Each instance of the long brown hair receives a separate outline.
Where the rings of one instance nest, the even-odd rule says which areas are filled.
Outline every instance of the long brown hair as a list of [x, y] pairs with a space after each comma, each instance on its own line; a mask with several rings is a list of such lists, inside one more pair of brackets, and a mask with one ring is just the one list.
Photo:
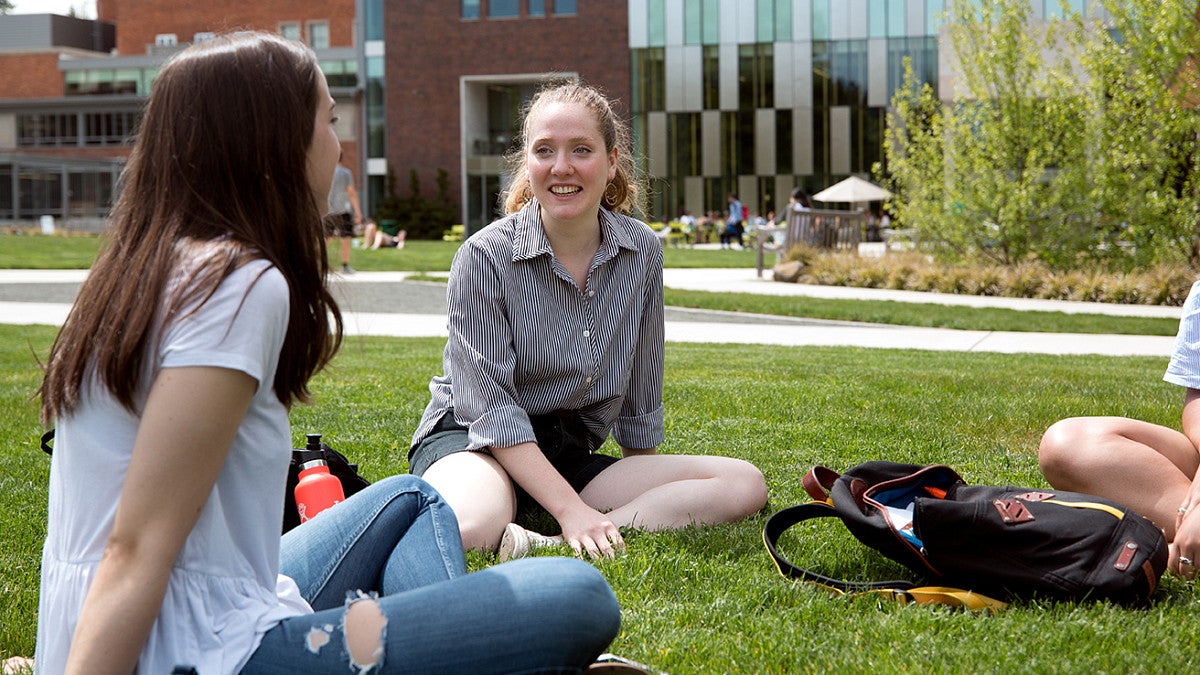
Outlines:
[[530, 119], [545, 106], [552, 103], [573, 103], [582, 105], [594, 115], [604, 141], [606, 153], [618, 149], [616, 171], [613, 179], [609, 181], [600, 204], [609, 210], [630, 214], [643, 206], [640, 201], [643, 191], [639, 183], [637, 168], [633, 158], [628, 125], [616, 115], [609, 100], [596, 88], [580, 83], [556, 81], [548, 84], [538, 91], [525, 109], [519, 142], [509, 157], [510, 173], [512, 181], [504, 199], [505, 214], [512, 214], [521, 210], [533, 197], [532, 189], [529, 183], [526, 157]]
[[[290, 317], [273, 386], [274, 394], [286, 405], [310, 399], [306, 382], [332, 358], [343, 338], [340, 311], [325, 284], [328, 266], [321, 224], [325, 195], [314, 195], [307, 178], [307, 152], [313, 136], [320, 72], [314, 53], [304, 45], [265, 33], [236, 33], [215, 38], [181, 52], [162, 69], [153, 87], [111, 216], [107, 240], [51, 350], [40, 391], [42, 422], [72, 412], [91, 377], [108, 389], [123, 406], [134, 413], [138, 383], [160, 311], [163, 323], [175, 318], [184, 306], [207, 299], [230, 273], [254, 257], [270, 261], [288, 281]], [[186, 266], [190, 271], [178, 288], [186, 290], [164, 298], [173, 276]], [[195, 256], [202, 246], [207, 254], [199, 263]]]

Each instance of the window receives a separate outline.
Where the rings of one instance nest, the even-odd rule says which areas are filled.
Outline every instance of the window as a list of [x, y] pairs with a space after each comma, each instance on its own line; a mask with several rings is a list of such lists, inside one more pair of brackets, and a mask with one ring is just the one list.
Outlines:
[[286, 39], [299, 41], [302, 39], [300, 22], [279, 22], [279, 34]]
[[664, 0], [648, 0], [647, 7], [647, 23], [648, 45], [652, 47], [661, 47], [666, 45], [666, 34], [665, 5]]
[[478, 20], [480, 17], [480, 5], [479, 0], [462, 0], [462, 18], [466, 20]]
[[168, 47], [177, 45], [178, 40], [176, 34], [172, 33], [164, 33], [155, 35], [155, 46], [164, 46]]
[[488, 15], [490, 19], [505, 18], [515, 18], [519, 16], [519, 4], [518, 0], [489, 0], [488, 7]]
[[791, 0], [757, 0], [756, 11], [757, 26], [756, 24], [757, 42], [785, 42], [791, 40], [792, 32], [792, 9]]
[[315, 49], [326, 49], [330, 47], [329, 30], [329, 26], [327, 21], [312, 21], [307, 23], [308, 37], [308, 45]]
[[193, 39], [193, 43], [199, 44], [205, 42], [214, 38], [216, 33], [208, 31], [194, 33]]
[[577, 4], [576, 0], [554, 0], [554, 11], [555, 15], [563, 16], [568, 15], [575, 15], [577, 12]]
[[544, 17], [546, 12], [545, 0], [528, 0], [528, 15], [531, 17]]

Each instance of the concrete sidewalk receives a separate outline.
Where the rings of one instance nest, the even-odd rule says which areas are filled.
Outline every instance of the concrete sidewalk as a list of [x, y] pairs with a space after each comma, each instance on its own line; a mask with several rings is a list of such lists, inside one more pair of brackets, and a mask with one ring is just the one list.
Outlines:
[[[1173, 349], [1173, 336], [1084, 335], [938, 329], [828, 321], [668, 308], [665, 337], [668, 341], [793, 346], [849, 346], [876, 348], [1019, 353], [1169, 356]], [[1002, 307], [1022, 311], [1046, 311], [1179, 318], [1179, 308], [984, 297], [780, 283], [757, 278], [754, 269], [665, 269], [664, 286], [677, 289], [925, 303], [979, 307]], [[440, 285], [406, 281], [407, 273], [361, 273], [339, 278], [336, 287], [339, 299], [344, 302], [347, 334], [407, 337], [443, 337], [447, 335]], [[61, 325], [67, 314], [74, 287], [86, 277], [86, 271], [44, 271], [0, 270], [0, 323]]]

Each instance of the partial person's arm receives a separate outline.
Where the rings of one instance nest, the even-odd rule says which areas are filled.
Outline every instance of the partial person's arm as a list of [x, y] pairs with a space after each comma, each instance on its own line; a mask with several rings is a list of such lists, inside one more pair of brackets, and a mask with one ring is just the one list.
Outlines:
[[[1183, 472], [1192, 474], [1192, 483], [1183, 502], [1179, 507], [1181, 512], [1177, 515], [1175, 536], [1170, 546], [1170, 554], [1167, 566], [1188, 579], [1194, 577], [1200, 564], [1200, 469], [1200, 407], [1200, 390], [1188, 388], [1182, 414], [1182, 426], [1183, 432], [1197, 450], [1190, 467], [1180, 467]], [[1180, 555], [1190, 558], [1196, 564], [1189, 566], [1179, 564]]]
[[133, 671], [163, 601], [172, 566], [212, 490], [241, 421], [257, 388], [257, 380], [240, 371], [211, 367], [166, 368], [155, 378], [143, 413], [111, 533], [93, 583], [86, 596], [72, 642], [66, 673], [127, 674]]
[[561, 526], [563, 539], [580, 556], [584, 550], [593, 558], [613, 556], [616, 551], [623, 550], [624, 542], [618, 528], [608, 517], [586, 504], [567, 481], [562, 477], [545, 456], [536, 443], [523, 443], [509, 447], [492, 449], [492, 454], [512, 479], [551, 514]]
[[363, 218], [356, 190], [352, 184], [347, 187], [347, 194], [352, 206], [355, 216], [355, 223], [362, 223]]

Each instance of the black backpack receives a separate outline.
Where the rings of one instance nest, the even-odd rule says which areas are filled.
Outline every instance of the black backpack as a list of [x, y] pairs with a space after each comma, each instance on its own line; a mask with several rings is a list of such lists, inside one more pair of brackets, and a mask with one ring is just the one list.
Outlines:
[[[763, 538], [782, 575], [818, 583], [843, 592], [878, 591], [911, 601], [961, 605], [976, 609], [1004, 607], [994, 599], [1109, 600], [1130, 606], [1147, 603], [1167, 565], [1167, 545], [1162, 530], [1120, 504], [1094, 496], [1057, 490], [967, 485], [953, 469], [940, 465], [926, 466], [877, 461], [857, 465], [841, 474], [818, 465], [804, 477], [804, 488], [815, 501], [779, 511], [767, 520]], [[837, 516], [859, 540], [913, 571], [935, 587], [920, 588], [907, 580], [856, 582], [832, 578], [792, 565], [779, 552], [776, 544], [784, 531], [805, 519]]]

